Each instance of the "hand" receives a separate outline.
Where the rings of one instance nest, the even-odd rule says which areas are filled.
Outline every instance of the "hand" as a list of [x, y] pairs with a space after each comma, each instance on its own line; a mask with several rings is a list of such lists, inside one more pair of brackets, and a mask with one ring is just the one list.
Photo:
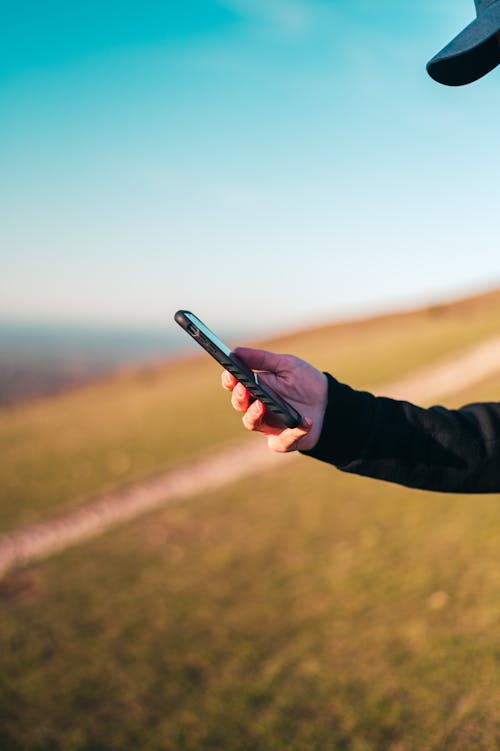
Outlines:
[[287, 428], [277, 421], [265, 408], [260, 400], [253, 401], [248, 391], [227, 370], [222, 373], [222, 386], [232, 392], [231, 404], [239, 412], [243, 413], [243, 424], [249, 430], [260, 432], [266, 435], [269, 448], [278, 452], [286, 452], [296, 450], [310, 450], [317, 444], [320, 435], [327, 403], [327, 393], [328, 389], [326, 376], [308, 363], [292, 355], [279, 355], [263, 350], [240, 347], [233, 352], [250, 369], [258, 372], [259, 383], [268, 386], [299, 412], [302, 417], [302, 425], [293, 429]]

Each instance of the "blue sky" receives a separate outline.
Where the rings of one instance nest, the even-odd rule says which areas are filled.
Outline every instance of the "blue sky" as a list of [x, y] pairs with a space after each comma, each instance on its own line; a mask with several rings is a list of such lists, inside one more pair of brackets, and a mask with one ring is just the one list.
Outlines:
[[174, 310], [188, 306], [212, 325], [251, 333], [306, 324], [448, 297], [499, 284], [497, 138], [500, 109], [500, 70], [470, 86], [453, 90], [434, 83], [425, 72], [425, 62], [474, 17], [474, 4], [468, 0], [410, 0], [406, 2], [334, 0], [158, 0], [61, 3], [3, 3], [0, 30], [0, 245], [1, 249], [0, 318], [123, 325], [170, 326]]

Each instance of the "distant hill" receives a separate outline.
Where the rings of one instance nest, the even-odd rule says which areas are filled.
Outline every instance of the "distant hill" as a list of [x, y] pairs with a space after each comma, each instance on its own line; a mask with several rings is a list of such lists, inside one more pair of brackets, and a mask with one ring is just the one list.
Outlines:
[[0, 407], [58, 393], [66, 389], [86, 384], [98, 378], [115, 372], [125, 366], [151, 364], [168, 359], [170, 353], [182, 352], [184, 342], [181, 337], [167, 330], [153, 329], [138, 329], [134, 330], [63, 325], [15, 323], [0, 322]]
[[[141, 370], [155, 368], [171, 359], [173, 353], [177, 358], [183, 354], [183, 340], [167, 331], [146, 331], [98, 330], [66, 327], [8, 326], [0, 323], [0, 406], [8, 406], [59, 393], [111, 375], [124, 368]], [[258, 343], [276, 351], [291, 351], [325, 368], [331, 365], [322, 359], [330, 344], [332, 353], [353, 337], [370, 337], [370, 331], [388, 337], [390, 330], [408, 326], [408, 330], [425, 322], [448, 321], [450, 325], [450, 348], [455, 349], [453, 332], [461, 321], [469, 325], [477, 321], [471, 332], [471, 338], [492, 335], [500, 319], [500, 288], [484, 293], [414, 309], [362, 317], [284, 333]], [[196, 352], [186, 339], [185, 351], [192, 356]]]
[[[450, 318], [464, 318], [468, 316], [480, 316], [489, 310], [493, 314], [500, 315], [500, 288], [443, 302], [438, 302], [413, 308], [367, 316], [355, 317], [318, 326], [301, 329], [269, 340], [269, 344], [278, 343], [283, 344], [302, 335], [311, 337], [322, 336], [328, 333], [338, 333], [342, 332], [351, 333], [377, 328], [391, 322], [397, 324], [425, 319]], [[498, 331], [500, 334], [500, 317], [498, 317]]]
[[[156, 366], [121, 365], [115, 373], [102, 375], [83, 387], [87, 375], [71, 374], [75, 380], [63, 382], [68, 372], [48, 369], [46, 375], [53, 397], [28, 400], [28, 395], [40, 396], [40, 369], [26, 372], [34, 388], [1, 414], [0, 445], [3, 460], [0, 464], [0, 486], [4, 491], [0, 512], [0, 523], [7, 529], [43, 518], [54, 511], [83, 502], [113, 488], [155, 475], [242, 440], [241, 419], [230, 407], [228, 396], [220, 387], [220, 367], [186, 338], [189, 355], [157, 362]], [[256, 344], [278, 351], [294, 353], [354, 387], [374, 389], [458, 354], [499, 334], [500, 290], [447, 304], [306, 329]], [[498, 382], [481, 385], [480, 399], [497, 400]], [[20, 377], [14, 376], [11, 385], [19, 396]]]

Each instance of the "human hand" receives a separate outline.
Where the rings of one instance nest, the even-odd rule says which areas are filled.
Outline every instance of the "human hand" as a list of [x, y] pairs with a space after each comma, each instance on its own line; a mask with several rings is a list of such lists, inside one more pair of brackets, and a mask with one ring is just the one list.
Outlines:
[[248, 391], [227, 370], [222, 373], [222, 387], [232, 392], [231, 402], [235, 410], [243, 414], [243, 424], [249, 430], [260, 432], [267, 436], [269, 449], [279, 452], [287, 452], [295, 450], [311, 450], [319, 440], [326, 408], [328, 387], [326, 376], [308, 363], [292, 355], [280, 355], [263, 350], [240, 347], [233, 352], [248, 368], [258, 372], [259, 383], [268, 386], [299, 412], [302, 417], [302, 424], [295, 429], [287, 428], [277, 421], [265, 408], [260, 400], [253, 401]]

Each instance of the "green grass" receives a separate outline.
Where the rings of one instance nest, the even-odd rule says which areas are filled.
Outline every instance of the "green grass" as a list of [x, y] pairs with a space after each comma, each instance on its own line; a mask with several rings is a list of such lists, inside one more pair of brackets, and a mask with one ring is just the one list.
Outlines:
[[[2, 530], [39, 519], [63, 506], [75, 505], [103, 491], [176, 465], [212, 446], [215, 450], [229, 441], [235, 418], [228, 409], [222, 390], [216, 388], [218, 373], [215, 365], [203, 359], [178, 364], [154, 371], [114, 378], [91, 387], [18, 409], [3, 411], [0, 423], [0, 484], [2, 495], [0, 517]], [[206, 427], [215, 423], [219, 427], [209, 435]]]
[[[211, 360], [202, 356], [145, 372], [125, 375], [37, 404], [0, 412], [0, 529], [4, 532], [22, 524], [46, 518], [62, 509], [77, 505], [100, 493], [180, 464], [209, 451], [215, 451], [242, 437], [239, 417], [229, 408], [227, 396], [219, 387], [219, 368]], [[500, 292], [452, 305], [301, 332], [268, 344], [278, 351], [292, 351], [355, 386], [380, 383], [401, 376], [414, 368], [497, 333], [500, 314]]]
[[[500, 496], [465, 496], [423, 493], [343, 474], [303, 456], [293, 465], [165, 509], [39, 565], [14, 573], [1, 584], [0, 659], [0, 748], [4, 751], [124, 751], [279, 750], [296, 751], [496, 751], [500, 743], [500, 577]], [[497, 377], [462, 395], [464, 401], [495, 398], [500, 388]]]
[[490, 337], [500, 335], [500, 292], [494, 292], [447, 305], [434, 306], [415, 311], [350, 322], [334, 327], [324, 327], [308, 330], [272, 341], [272, 346], [277, 351], [291, 351], [312, 362], [321, 369], [331, 371], [339, 380], [343, 380], [355, 387], [384, 383]]

